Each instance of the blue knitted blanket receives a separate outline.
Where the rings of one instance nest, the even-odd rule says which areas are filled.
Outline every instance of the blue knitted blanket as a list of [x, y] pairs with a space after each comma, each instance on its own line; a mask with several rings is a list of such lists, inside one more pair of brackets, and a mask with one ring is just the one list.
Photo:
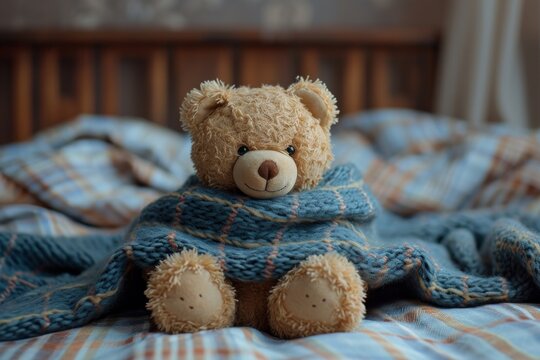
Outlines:
[[505, 211], [473, 211], [450, 214], [429, 214], [409, 219], [401, 218], [383, 211], [364, 185], [360, 174], [353, 165], [338, 166], [327, 173], [317, 188], [271, 200], [255, 200], [236, 194], [205, 188], [193, 177], [178, 191], [164, 196], [146, 207], [128, 229], [121, 234], [78, 237], [56, 237], [9, 233], [0, 233], [0, 334], [0, 340], [17, 339], [79, 326], [130, 302], [129, 289], [140, 289], [142, 278], [129, 275], [136, 269], [150, 269], [169, 254], [190, 248], [213, 255], [220, 259], [224, 270], [229, 277], [242, 280], [258, 280], [278, 278], [308, 256], [334, 251], [346, 256], [354, 264], [371, 289], [387, 285], [406, 284], [420, 299], [444, 306], [471, 306], [490, 302], [538, 300], [540, 283], [540, 219], [519, 212]]

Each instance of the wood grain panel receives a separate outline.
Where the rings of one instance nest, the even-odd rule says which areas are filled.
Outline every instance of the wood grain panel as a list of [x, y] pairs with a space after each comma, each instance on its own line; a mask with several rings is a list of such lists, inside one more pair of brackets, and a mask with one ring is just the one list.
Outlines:
[[301, 72], [302, 76], [308, 76], [313, 79], [320, 79], [325, 83], [338, 99], [341, 115], [353, 113], [361, 110], [365, 108], [366, 65], [364, 51], [357, 48], [343, 49], [330, 49], [318, 50], [310, 48], [302, 51], [301, 56]]
[[432, 107], [433, 70], [432, 64], [433, 60], [431, 52], [421, 49], [414, 50], [408, 49], [404, 50], [400, 49], [395, 50], [392, 49], [388, 50], [378, 50], [373, 53], [371, 78], [372, 90], [370, 105], [375, 108], [394, 107], [428, 110]]
[[[95, 113], [94, 84], [94, 78], [92, 50], [88, 48], [60, 49], [56, 47], [46, 47], [40, 53], [39, 59], [40, 87], [39, 92], [40, 108], [39, 125], [42, 129], [63, 122], [83, 113]], [[73, 62], [73, 73], [62, 74], [67, 68], [62, 68], [61, 63]], [[71, 93], [66, 93], [61, 84], [62, 80], [73, 84]]]
[[351, 114], [363, 110], [365, 107], [364, 97], [365, 99], [365, 86], [366, 80], [365, 76], [366, 72], [365, 59], [364, 53], [360, 50], [356, 49], [351, 49], [346, 52], [345, 57], [342, 83], [343, 89], [341, 93], [342, 97], [341, 104], [341, 114]]
[[174, 74], [176, 93], [179, 96], [174, 100], [179, 104], [185, 95], [192, 89], [200, 86], [201, 82], [208, 80], [220, 79], [227, 84], [233, 84], [233, 54], [231, 49], [224, 47], [184, 47], [176, 50], [174, 57]]
[[298, 70], [295, 63], [294, 54], [292, 50], [283, 48], [267, 47], [252, 47], [242, 51], [240, 55], [240, 85], [259, 86], [263, 84], [278, 84], [286, 87], [295, 80]]
[[168, 87], [168, 62], [167, 51], [160, 49], [155, 49], [149, 53], [149, 62], [148, 81], [150, 88], [149, 118], [160, 124], [165, 125], [167, 121], [167, 111], [169, 90]]
[[13, 129], [12, 129], [14, 121], [12, 113], [14, 101], [12, 97], [13, 89], [13, 73], [11, 56], [2, 53], [0, 48], [0, 144], [6, 143], [13, 138]]
[[89, 114], [96, 112], [95, 93], [95, 77], [93, 51], [89, 47], [78, 50], [77, 78], [76, 85], [77, 93], [79, 97], [78, 101], [79, 103], [79, 110], [83, 113]]
[[101, 107], [102, 113], [109, 115], [117, 115], [119, 106], [119, 79], [118, 72], [119, 64], [117, 51], [113, 49], [105, 49], [101, 54], [101, 90], [102, 96]]
[[304, 77], [308, 77], [316, 80], [320, 76], [319, 71], [320, 53], [321, 52], [314, 48], [309, 48], [302, 50], [301, 55], [300, 75]]
[[32, 123], [32, 74], [32, 61], [30, 48], [20, 47], [14, 51], [13, 88], [13, 114], [14, 120], [13, 134], [15, 141], [20, 141], [27, 140], [31, 136], [33, 128]]
[[278, 84], [287, 87], [299, 75], [321, 78], [336, 96], [343, 115], [372, 107], [406, 107], [429, 111], [432, 107], [432, 101], [439, 41], [439, 34], [431, 29], [397, 29], [390, 31], [379, 29], [356, 31], [311, 31], [277, 34], [268, 34], [246, 31], [155, 31], [148, 29], [135, 31], [60, 31], [0, 32], [0, 104], [2, 112], [0, 116], [0, 141], [24, 140], [40, 128], [48, 127], [72, 118], [80, 113], [102, 113], [114, 115], [135, 115], [178, 129], [178, 108], [187, 92], [204, 80], [219, 78], [229, 84], [259, 86], [263, 83]]
[[[113, 47], [103, 49], [101, 56], [102, 105], [103, 113], [110, 115], [127, 115], [144, 117], [161, 124], [167, 124], [168, 90], [168, 56], [166, 48], [154, 47]], [[121, 109], [121, 92], [130, 89], [122, 88], [121, 77], [123, 62], [132, 59], [144, 63], [145, 79], [135, 86], [141, 86], [139, 93], [144, 94], [139, 98], [128, 99], [130, 102], [140, 108], [140, 102], [144, 102], [144, 111], [131, 112], [127, 103], [129, 109]]]
[[39, 121], [39, 127], [44, 128], [52, 125], [58, 121], [59, 99], [59, 82], [58, 49], [51, 47], [47, 47], [40, 52], [39, 65], [40, 80], [39, 83], [40, 116]]

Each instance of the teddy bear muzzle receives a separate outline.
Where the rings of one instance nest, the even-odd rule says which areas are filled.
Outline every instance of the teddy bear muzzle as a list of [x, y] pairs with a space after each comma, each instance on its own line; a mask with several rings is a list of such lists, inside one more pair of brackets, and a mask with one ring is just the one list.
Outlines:
[[250, 151], [238, 157], [233, 170], [233, 177], [236, 185], [240, 191], [253, 198], [266, 199], [285, 195], [293, 189], [297, 178], [297, 167], [292, 157], [281, 152], [272, 150], [257, 150]]

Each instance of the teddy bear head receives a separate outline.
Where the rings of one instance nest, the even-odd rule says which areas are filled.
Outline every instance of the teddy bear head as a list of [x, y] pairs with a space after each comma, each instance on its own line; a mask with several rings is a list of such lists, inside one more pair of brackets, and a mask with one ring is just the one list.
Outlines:
[[203, 82], [198, 89], [194, 89], [188, 93], [181, 107], [181, 119], [184, 129], [190, 133], [192, 138], [192, 158], [198, 177], [207, 186], [227, 190], [238, 189], [249, 196], [257, 198], [271, 198], [287, 194], [292, 190], [301, 190], [311, 188], [317, 184], [333, 159], [330, 142], [330, 126], [335, 123], [338, 112], [335, 99], [322, 82], [300, 79], [287, 88], [265, 85], [259, 88], [242, 87], [236, 88], [229, 86], [218, 80]]

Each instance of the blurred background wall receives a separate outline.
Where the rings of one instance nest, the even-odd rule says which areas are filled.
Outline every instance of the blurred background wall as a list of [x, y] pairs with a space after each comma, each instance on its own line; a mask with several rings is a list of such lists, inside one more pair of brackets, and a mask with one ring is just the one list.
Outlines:
[[356, 28], [360, 27], [415, 26], [440, 27], [444, 19], [447, 0], [290, 0], [87, 0], [1, 0], [0, 5], [0, 27], [9, 29], [48, 28], [81, 28], [90, 29], [104, 27], [110, 28], [127, 27], [163, 27], [173, 29], [198, 28], [258, 28], [263, 30], [280, 31], [318, 27], [345, 27]]
[[355, 30], [388, 28], [393, 29], [422, 28], [442, 33], [442, 49], [439, 61], [433, 111], [465, 119], [479, 126], [489, 122], [505, 122], [519, 127], [540, 126], [540, 23], [540, 0], [291, 0], [49, 0], [45, 1], [27, 0], [1, 0], [0, 5], [0, 31], [56, 29], [98, 30], [109, 29], [163, 29], [176, 31], [199, 29], [255, 29], [265, 33], [286, 33], [290, 31], [320, 29], [344, 29]]

